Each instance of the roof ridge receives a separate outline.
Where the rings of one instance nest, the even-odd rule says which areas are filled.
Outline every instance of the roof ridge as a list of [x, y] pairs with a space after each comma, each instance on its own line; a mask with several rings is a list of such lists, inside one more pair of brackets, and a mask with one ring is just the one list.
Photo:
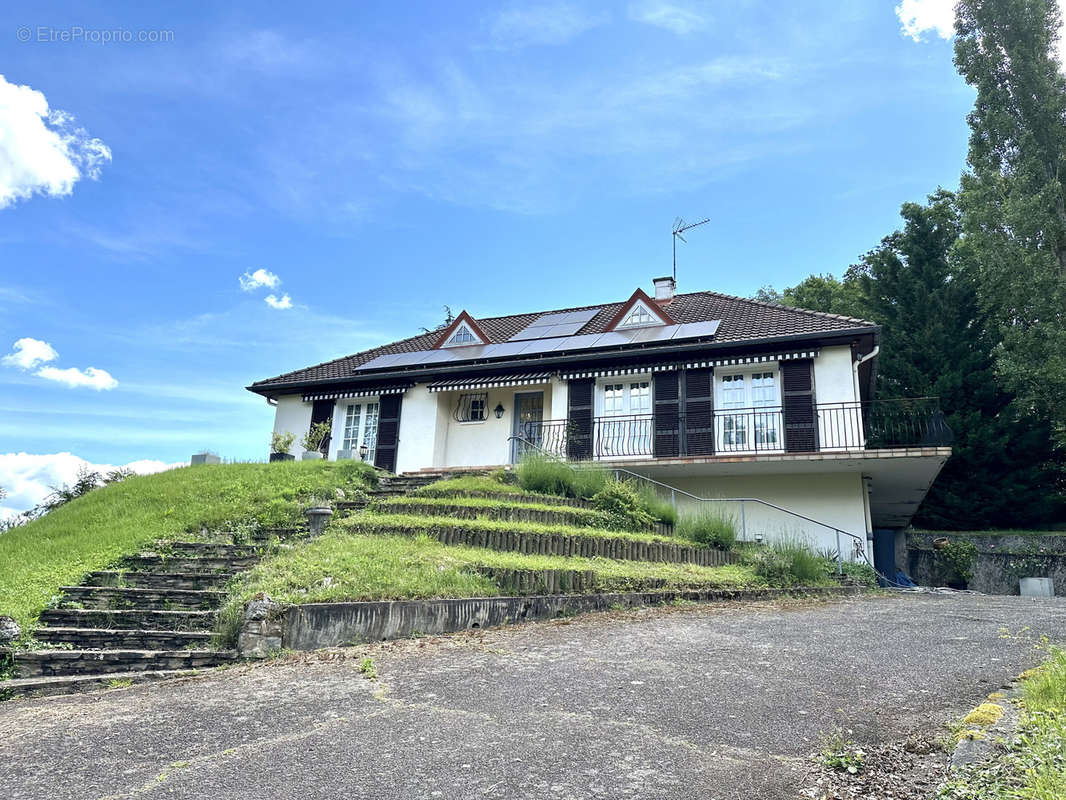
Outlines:
[[688, 294], [706, 294], [713, 295], [731, 300], [740, 301], [764, 307], [793, 311], [817, 317], [823, 317], [859, 323], [865, 325], [874, 326], [878, 323], [863, 319], [829, 312], [825, 312], [777, 303], [773, 303], [752, 298], [737, 296], [711, 290], [700, 291]]

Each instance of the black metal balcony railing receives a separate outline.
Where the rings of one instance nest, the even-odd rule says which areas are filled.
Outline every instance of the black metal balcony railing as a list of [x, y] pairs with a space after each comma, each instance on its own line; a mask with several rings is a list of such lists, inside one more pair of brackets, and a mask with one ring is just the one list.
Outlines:
[[[913, 399], [821, 404], [795, 408], [786, 414], [781, 407], [716, 409], [714, 415], [714, 453], [809, 452], [948, 445], [953, 437], [935, 398]], [[573, 458], [575, 453], [590, 454], [593, 459], [653, 456], [655, 432], [653, 415], [596, 417], [590, 429], [566, 420], [527, 422], [520, 425], [515, 451], [516, 457], [530, 446], [564, 458]], [[678, 431], [659, 431], [676, 437]]]

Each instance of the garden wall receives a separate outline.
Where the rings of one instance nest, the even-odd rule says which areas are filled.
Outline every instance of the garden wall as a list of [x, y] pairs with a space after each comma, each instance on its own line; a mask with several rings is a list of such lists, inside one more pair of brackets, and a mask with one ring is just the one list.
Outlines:
[[1047, 577], [1053, 580], [1056, 595], [1066, 596], [1066, 535], [1029, 535], [1009, 534], [999, 535], [933, 534], [918, 532], [907, 532], [908, 575], [919, 585], [942, 586], [950, 584], [950, 579], [933, 546], [933, 540], [942, 535], [952, 541], [969, 541], [976, 547], [977, 553], [972, 576], [964, 588], [991, 594], [1019, 595], [1019, 579], [1026, 577]]

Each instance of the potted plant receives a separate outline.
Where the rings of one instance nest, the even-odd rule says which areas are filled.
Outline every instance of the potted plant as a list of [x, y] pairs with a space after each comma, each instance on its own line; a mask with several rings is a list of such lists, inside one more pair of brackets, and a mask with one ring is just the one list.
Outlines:
[[323, 454], [320, 451], [322, 444], [331, 431], [331, 424], [327, 421], [323, 421], [312, 425], [301, 441], [304, 450], [301, 456], [302, 460], [315, 460], [323, 458]]
[[269, 462], [286, 461], [294, 460], [295, 456], [290, 453], [292, 447], [295, 440], [295, 434], [288, 432], [283, 433], [275, 431], [271, 437], [271, 452], [269, 458]]

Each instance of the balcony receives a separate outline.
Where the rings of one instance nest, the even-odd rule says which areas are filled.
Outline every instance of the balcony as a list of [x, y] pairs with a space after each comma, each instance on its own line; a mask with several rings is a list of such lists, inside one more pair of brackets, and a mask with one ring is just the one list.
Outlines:
[[[713, 420], [713, 437], [709, 428], [685, 431], [691, 445], [679, 455], [717, 456], [831, 452], [949, 446], [953, 436], [935, 397], [792, 406], [787, 415], [781, 407], [715, 409]], [[532, 421], [520, 423], [511, 457], [516, 461], [526, 450], [535, 449], [568, 459], [589, 458], [594, 460], [643, 459], [656, 457], [655, 437], [681, 439], [678, 433], [687, 427], [683, 416], [675, 428], [656, 428], [653, 415], [630, 416], [604, 416], [593, 418], [591, 431], [567, 420]]]

